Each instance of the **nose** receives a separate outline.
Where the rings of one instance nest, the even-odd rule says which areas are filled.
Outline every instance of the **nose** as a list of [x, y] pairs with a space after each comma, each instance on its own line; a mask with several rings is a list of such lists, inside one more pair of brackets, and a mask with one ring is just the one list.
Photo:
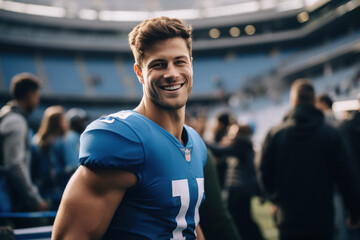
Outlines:
[[175, 65], [173, 63], [169, 63], [167, 66], [166, 70], [165, 68], [164, 78], [167, 79], [175, 79], [179, 77], [179, 72]]

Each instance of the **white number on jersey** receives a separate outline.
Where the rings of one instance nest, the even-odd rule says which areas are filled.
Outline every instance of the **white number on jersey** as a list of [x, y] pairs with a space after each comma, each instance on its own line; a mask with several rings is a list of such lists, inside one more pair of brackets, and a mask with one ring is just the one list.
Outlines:
[[[185, 217], [190, 203], [190, 199], [189, 188], [187, 179], [182, 179], [180, 180], [172, 180], [172, 197], [176, 197], [180, 196], [181, 206], [178, 214], [175, 219], [177, 223], [177, 227], [173, 230], [173, 238], [170, 240], [186, 240], [182, 233], [183, 230], [187, 228], [187, 223]], [[196, 227], [199, 220], [199, 214], [198, 209], [201, 203], [203, 197], [204, 189], [204, 178], [197, 178], [198, 192], [198, 197], [197, 202], [195, 208], [195, 215], [194, 217]]]

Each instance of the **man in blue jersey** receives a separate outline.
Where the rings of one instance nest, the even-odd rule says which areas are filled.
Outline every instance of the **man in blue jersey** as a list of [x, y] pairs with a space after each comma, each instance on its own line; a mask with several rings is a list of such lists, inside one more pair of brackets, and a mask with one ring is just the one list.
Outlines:
[[82, 135], [80, 142], [80, 166], [71, 179], [66, 189], [54, 224], [53, 239], [165, 239], [204, 239], [198, 223], [199, 219], [198, 209], [204, 197], [204, 181], [203, 170], [206, 160], [206, 147], [197, 133], [191, 128], [185, 125], [185, 106], [192, 89], [193, 81], [191, 38], [192, 29], [181, 20], [164, 17], [147, 19], [136, 26], [129, 35], [129, 42], [135, 58], [134, 70], [143, 88], [143, 97], [139, 105], [133, 110], [121, 111], [99, 119], [90, 124]]

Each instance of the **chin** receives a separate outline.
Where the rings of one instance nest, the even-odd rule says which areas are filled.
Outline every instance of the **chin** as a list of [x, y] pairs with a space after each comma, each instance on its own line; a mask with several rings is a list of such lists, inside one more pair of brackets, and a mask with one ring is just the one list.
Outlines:
[[155, 102], [155, 106], [156, 105], [162, 108], [169, 110], [177, 110], [182, 108], [185, 107], [186, 103], [187, 102], [175, 103], [157, 102]]

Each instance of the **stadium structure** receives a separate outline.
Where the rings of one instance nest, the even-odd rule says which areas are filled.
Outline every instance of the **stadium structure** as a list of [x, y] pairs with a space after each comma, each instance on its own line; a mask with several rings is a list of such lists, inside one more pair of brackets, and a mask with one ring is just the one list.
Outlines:
[[[288, 103], [288, 87], [293, 80], [303, 77], [311, 78], [314, 82], [317, 92], [329, 92], [336, 98], [358, 98], [359, 90], [360, 7], [360, 0], [232, 0], [214, 1], [210, 0], [184, 1], [144, 0], [122, 1], [101, 1], [21, 0], [14, 1], [0, 0], [0, 100], [3, 105], [9, 98], [9, 84], [12, 76], [19, 72], [30, 72], [39, 76], [43, 82], [41, 106], [32, 117], [33, 129], [37, 126], [44, 110], [48, 106], [58, 104], [68, 107], [80, 107], [86, 109], [92, 118], [122, 109], [135, 107], [142, 96], [142, 89], [133, 71], [133, 60], [127, 40], [128, 33], [136, 24], [145, 18], [162, 15], [182, 18], [193, 26], [194, 88], [188, 105], [195, 113], [199, 111], [199, 106], [219, 106], [228, 105], [236, 112], [260, 122], [258, 131], [260, 139], [267, 126], [278, 120], [275, 116], [281, 116]], [[270, 107], [275, 105], [280, 109]], [[269, 121], [263, 119], [274, 119]]]
[[227, 103], [238, 112], [255, 111], [272, 104], [278, 104], [283, 101], [289, 84], [297, 78], [308, 77], [313, 80], [318, 92], [327, 91], [338, 97], [355, 98], [359, 92], [360, 0], [224, 0], [220, 1], [202, 0], [167, 1], [163, 0], [104, 1], [26, 0], [0, 0], [0, 98], [2, 104], [9, 99], [9, 85], [12, 75], [21, 72], [30, 72], [39, 76], [43, 82], [41, 106], [33, 117], [38, 120], [46, 106], [60, 104], [66, 107], [83, 107], [94, 117], [122, 109], [135, 106], [141, 98], [142, 89], [133, 71], [133, 60], [127, 40], [128, 33], [136, 24], [145, 18], [162, 15], [182, 18], [193, 27], [194, 87], [189, 106], [211, 106]]
[[[11, 79], [16, 73], [29, 72], [38, 75], [42, 81], [41, 105], [30, 119], [34, 130], [38, 125], [45, 108], [51, 105], [62, 105], [66, 108], [79, 107], [87, 110], [91, 118], [124, 109], [135, 107], [141, 99], [142, 89], [133, 71], [133, 59], [127, 40], [128, 33], [135, 25], [144, 19], [157, 16], [180, 17], [193, 26], [194, 88], [188, 104], [189, 112], [194, 115], [206, 107], [210, 113], [215, 114], [217, 108], [230, 109], [238, 114], [243, 121], [256, 121], [257, 129], [254, 141], [260, 142], [269, 126], [281, 118], [289, 103], [288, 97], [290, 84], [297, 78], [311, 78], [318, 93], [327, 92], [337, 100], [360, 99], [360, 0], [187, 0], [177, 1], [155, 0], [13, 0], [0, 0], [0, 101], [2, 105], [10, 99], [9, 88]], [[52, 227], [41, 227], [36, 230], [21, 230], [15, 232], [22, 239], [48, 239]]]

